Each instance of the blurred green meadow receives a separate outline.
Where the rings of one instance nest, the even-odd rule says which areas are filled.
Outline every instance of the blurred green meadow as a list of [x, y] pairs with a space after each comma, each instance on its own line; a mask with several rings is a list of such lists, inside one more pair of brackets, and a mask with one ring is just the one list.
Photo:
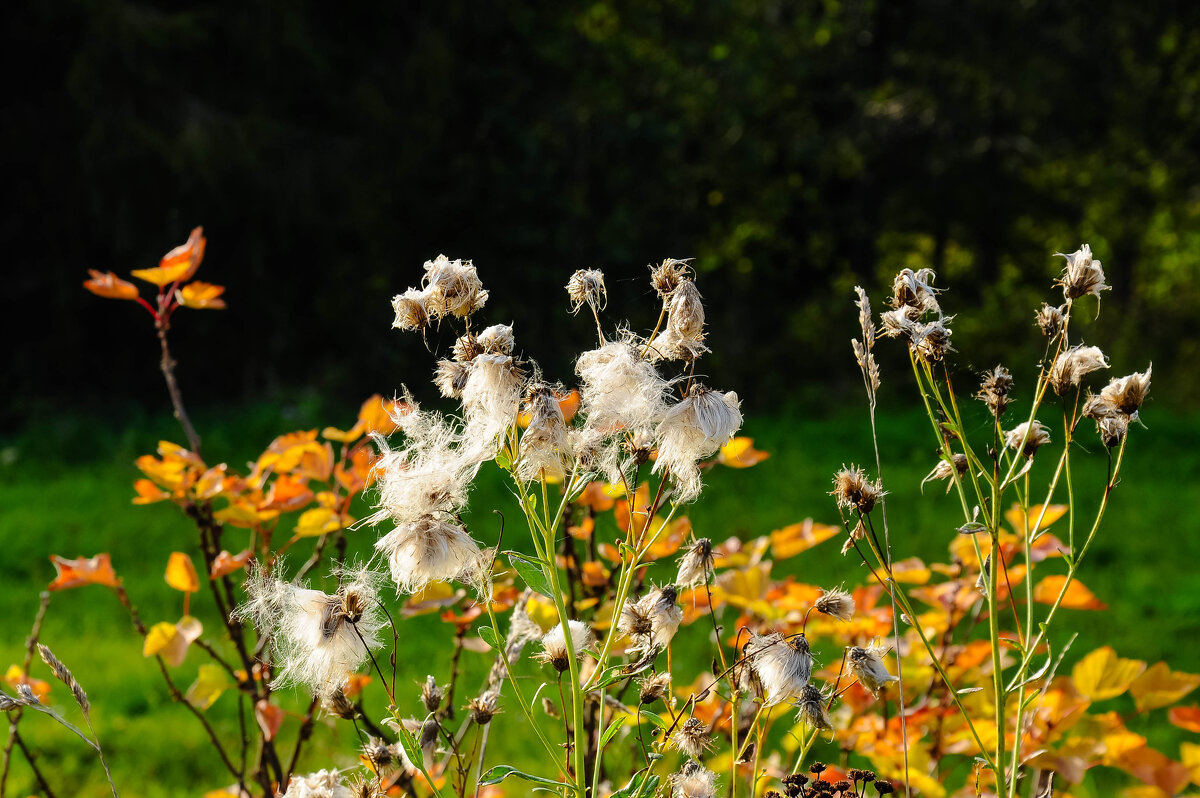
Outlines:
[[[81, 413], [35, 423], [16, 437], [0, 441], [0, 530], [3, 534], [4, 589], [0, 591], [0, 669], [21, 661], [41, 589], [54, 578], [49, 554], [77, 557], [107, 552], [147, 625], [181, 616], [181, 596], [162, 579], [168, 554], [179, 549], [198, 559], [192, 526], [171, 503], [132, 506], [135, 457], [153, 450], [158, 439], [181, 440], [177, 425], [169, 415], [129, 415], [115, 422]], [[1065, 667], [1095, 647], [1111, 644], [1121, 655], [1195, 672], [1200, 666], [1200, 593], [1192, 580], [1200, 552], [1200, 515], [1195, 502], [1200, 481], [1200, 416], [1155, 407], [1153, 400], [1142, 412], [1146, 428], [1133, 428], [1121, 478], [1099, 536], [1081, 570], [1081, 579], [1109, 608], [1102, 612], [1064, 611], [1052, 637], [1057, 646], [1079, 633]], [[149, 798], [202, 795], [230, 782], [197, 721], [171, 701], [153, 662], [142, 657], [142, 642], [110, 590], [91, 586], [54, 594], [40, 637], [74, 672], [91, 699], [95, 724], [121, 794]], [[828, 492], [832, 473], [844, 464], [874, 461], [865, 404], [815, 414], [799, 409], [746, 419], [744, 432], [772, 456], [750, 470], [713, 469], [699, 501], [686, 509], [697, 535], [719, 541], [731, 536], [754, 537], [808, 517], [835, 524], [838, 516]], [[899, 386], [881, 396], [879, 435], [894, 555], [943, 562], [959, 518], [958, 500], [932, 482], [922, 494], [918, 485], [935, 462], [928, 424]], [[281, 432], [346, 423], [356, 408], [329, 408], [314, 399], [202, 411], [195, 416], [207, 461], [240, 468]], [[20, 728], [57, 795], [102, 796], [109, 790], [97, 759], [83, 744], [43, 716], [26, 714]], [[449, 678], [452, 628], [428, 614], [401, 621], [397, 686], [401, 709], [417, 713], [419, 682], [430, 672], [443, 684]], [[477, 484], [466, 521], [478, 539], [494, 541], [499, 522], [492, 508], [507, 510], [506, 547], [523, 548], [518, 513], [495, 468], [487, 465]], [[860, 565], [840, 555], [837, 538], [776, 566], [776, 570], [819, 585], [861, 584], [869, 577]], [[300, 758], [299, 770], [355, 765], [355, 730], [347, 722], [322, 719]], [[1105, 477], [1105, 456], [1091, 429], [1084, 429], [1074, 464], [1079, 502], [1093, 506]], [[1166, 723], [1164, 709], [1130, 726], [1173, 757], [1186, 733]], [[481, 684], [492, 657], [468, 652], [454, 705], [461, 708]], [[508, 733], [491, 735], [489, 761], [530, 762], [526, 737]], [[224, 740], [237, 740], [237, 694], [228, 690], [207, 713]], [[695, 658], [695, 672], [708, 668], [707, 633], [694, 626], [681, 632], [675, 656]], [[9, 795], [28, 795], [36, 786], [23, 758], [15, 752]], [[350, 555], [367, 556], [378, 532], [366, 526], [350, 533]], [[195, 648], [174, 675], [184, 691], [207, 656]], [[192, 604], [213, 642], [219, 625], [205, 591]], [[49, 700], [74, 721], [79, 716], [62, 686], [55, 682]], [[376, 682], [367, 687], [367, 706], [381, 716], [388, 700]], [[285, 757], [290, 755], [298, 721], [289, 718], [279, 736]], [[1104, 795], [1106, 779], [1073, 791], [1075, 796]], [[544, 676], [525, 663], [518, 670], [534, 690]], [[519, 727], [525, 720], [512, 708], [495, 722]], [[237, 550], [243, 530], [226, 531], [226, 548]], [[303, 714], [307, 697], [292, 694], [289, 710]], [[663, 580], [673, 573], [674, 558], [651, 572]], [[291, 557], [306, 558], [313, 541], [301, 541]], [[1049, 462], [1034, 466], [1034, 483], [1048, 476]], [[1110, 702], [1119, 712], [1133, 709], [1125, 695]], [[36, 662], [33, 676], [53, 681], [46, 668]], [[839, 656], [816, 649], [818, 660]]]

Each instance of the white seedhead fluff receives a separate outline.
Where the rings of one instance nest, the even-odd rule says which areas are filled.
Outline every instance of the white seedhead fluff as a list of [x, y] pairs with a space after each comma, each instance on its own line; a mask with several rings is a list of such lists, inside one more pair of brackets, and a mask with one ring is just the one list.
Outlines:
[[[560, 623], [544, 635], [541, 640], [543, 650], [534, 657], [542, 662], [549, 663], [560, 673], [569, 669], [570, 663], [564, 626]], [[581, 658], [583, 650], [591, 643], [591, 631], [587, 624], [581, 621], [569, 620], [568, 625], [571, 636], [571, 643], [577, 660]]]
[[622, 430], [654, 428], [665, 410], [665, 395], [669, 386], [652, 365], [640, 357], [637, 349], [631, 342], [617, 341], [583, 353], [577, 360], [576, 371], [581, 379], [581, 410], [585, 417], [587, 427], [605, 434], [613, 434]]
[[426, 586], [429, 582], [457, 580], [478, 586], [485, 577], [485, 556], [479, 545], [461, 526], [429, 516], [402, 523], [377, 541], [375, 547], [387, 560], [393, 580], [401, 592], [414, 593]]
[[488, 298], [488, 292], [484, 290], [475, 266], [469, 261], [450, 260], [444, 255], [439, 255], [435, 260], [426, 262], [424, 279], [425, 307], [430, 317], [436, 320], [449, 315], [465, 318], [483, 307]]
[[697, 462], [701, 459], [710, 456], [729, 441], [741, 426], [742, 418], [737, 394], [733, 392], [724, 393], [710, 390], [696, 382], [690, 390], [688, 396], [670, 408], [657, 428], [658, 457], [652, 470], [656, 473], [669, 469], [676, 480], [677, 490], [676, 501], [683, 502], [694, 500], [700, 491], [700, 477]]
[[462, 389], [461, 395], [466, 426], [463, 435], [465, 445], [481, 460], [494, 456], [499, 441], [515, 423], [521, 400], [524, 376], [511, 355], [485, 353], [476, 356], [470, 363], [470, 372]]
[[342, 777], [337, 770], [326, 770], [322, 770], [302, 776], [292, 776], [283, 798], [355, 798], [355, 793], [344, 784]]
[[688, 760], [680, 771], [670, 776], [671, 790], [671, 798], [714, 798], [716, 791], [716, 774], [694, 760]]
[[891, 682], [899, 681], [898, 677], [891, 674], [883, 663], [882, 658], [887, 652], [887, 648], [873, 644], [865, 648], [861, 647], [852, 647], [848, 649], [847, 662], [851, 671], [861, 684], [876, 697]]
[[752, 634], [743, 651], [756, 684], [761, 686], [765, 706], [771, 706], [800, 697], [802, 690], [809, 682], [813, 663], [808, 641], [803, 635], [786, 637], [777, 631], [766, 635]]
[[543, 476], [554, 479], [563, 479], [565, 475], [565, 462], [570, 453], [570, 443], [567, 428], [561, 408], [553, 391], [549, 386], [539, 383], [530, 388], [525, 407], [530, 419], [529, 423], [520, 440], [518, 474], [523, 480], [530, 481], [538, 480]]

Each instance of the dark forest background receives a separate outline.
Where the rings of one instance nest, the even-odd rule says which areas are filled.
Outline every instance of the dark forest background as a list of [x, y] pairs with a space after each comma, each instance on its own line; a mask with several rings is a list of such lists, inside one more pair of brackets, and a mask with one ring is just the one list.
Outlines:
[[166, 406], [149, 319], [132, 304], [102, 301], [80, 287], [88, 268], [126, 273], [152, 265], [200, 223], [210, 242], [199, 278], [229, 286], [225, 312], [177, 314], [173, 335], [185, 392], [193, 404], [310, 392], [354, 408], [365, 394], [424, 382], [431, 361], [416, 337], [390, 332], [390, 297], [418, 280], [422, 262], [440, 253], [474, 259], [491, 293], [487, 323], [516, 320], [518, 341], [556, 377], [570, 377], [569, 357], [593, 337], [587, 319], [568, 320], [563, 284], [576, 267], [605, 269], [616, 314], [648, 328], [657, 312], [645, 266], [667, 256], [693, 258], [708, 303], [714, 383], [742, 389], [749, 409], [854, 387], [856, 374], [846, 343], [855, 326], [851, 287], [861, 282], [879, 302], [897, 268], [928, 265], [938, 270], [963, 370], [986, 368], [999, 356], [1037, 358], [1040, 342], [1032, 317], [1063, 262], [1051, 255], [1090, 242], [1113, 287], [1085, 338], [1110, 350], [1116, 375], [1154, 362], [1157, 400], [1182, 402], [1199, 384], [1193, 365], [1200, 353], [1200, 4], [965, 0], [557, 2], [319, 3], [218, 0], [201, 4], [76, 0], [8, 6], [4, 28], [11, 68], [0, 140], [10, 208], [0, 223], [6, 290], [3, 418], [6, 428], [62, 407]]

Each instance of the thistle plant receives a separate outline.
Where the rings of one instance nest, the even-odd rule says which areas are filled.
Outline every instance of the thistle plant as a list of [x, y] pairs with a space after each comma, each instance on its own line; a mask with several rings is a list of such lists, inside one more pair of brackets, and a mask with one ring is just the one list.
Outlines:
[[[189, 442], [140, 458], [135, 503], [174, 502], [194, 525], [203, 572], [185, 551], [171, 553], [164, 578], [182, 594], [182, 618], [146, 626], [108, 556], [52, 559], [60, 572], [50, 590], [101, 584], [115, 593], [172, 696], [202, 725], [213, 747], [211, 788], [222, 794], [306, 797], [524, 795], [535, 789], [575, 798], [927, 795], [1044, 796], [1098, 765], [1121, 769], [1167, 793], [1191, 778], [1187, 766], [1153, 750], [1115, 714], [1091, 706], [1129, 692], [1139, 714], [1166, 708], [1200, 684], [1200, 677], [1094, 650], [1060, 675], [1071, 641], [1061, 633], [1061, 611], [1103, 608], [1077, 578], [1115, 489], [1150, 386], [1151, 368], [1102, 384], [1095, 377], [1111, 364], [1099, 347], [1074, 339], [1071, 316], [1109, 286], [1087, 246], [1065, 257], [1060, 302], [1036, 312], [1046, 352], [1034, 369], [996, 365], [964, 394], [954, 386], [951, 301], [928, 268], [896, 275], [887, 308], [877, 316], [864, 289], [855, 289], [861, 333], [853, 342], [873, 434], [879, 393], [892, 387], [875, 358], [884, 337], [904, 345], [938, 456], [917, 486], [888, 482], [884, 451], [848, 452], [831, 485], [807, 486], [811, 502], [834, 524], [809, 519], [757, 536], [718, 540], [694, 530], [686, 512], [719, 468], [752, 467], [769, 457], [739, 433], [743, 418], [737, 393], [709, 388], [699, 363], [709, 350], [703, 295], [688, 261], [669, 258], [649, 268], [658, 320], [642, 335], [611, 314], [603, 272], [584, 268], [567, 276], [563, 313], [587, 311], [580, 329], [592, 340], [561, 383], [526, 355], [515, 324], [486, 324], [489, 291], [474, 263], [440, 256], [425, 263], [421, 280], [391, 300], [396, 331], [420, 338], [431, 353], [430, 382], [445, 404], [418, 401], [424, 379], [394, 384], [397, 399], [369, 398], [352, 426], [281, 434], [244, 473], [205, 462], [183, 405], [166, 337], [167, 319], [180, 307], [218, 307], [219, 288], [188, 289], [205, 247], [200, 231], [143, 276], [160, 290], [152, 303], [114, 275], [95, 275], [87, 286], [103, 296], [137, 301], [153, 314], [169, 396]], [[928, 564], [900, 554], [914, 532], [908, 519], [888, 512], [889, 496], [943, 483], [963, 517], [944, 531], [949, 562]], [[450, 671], [434, 674], [405, 658], [406, 621], [440, 611]], [[839, 555], [861, 561], [867, 583], [811, 585], [785, 573], [802, 556], [814, 571]], [[1103, 458], [1108, 469], [1098, 505], [1085, 507], [1071, 463], [1084, 455]], [[9, 739], [34, 763], [16, 727], [34, 689], [28, 660], [2, 707], [13, 713]], [[513, 501], [492, 515], [471, 504], [476, 480], [500, 477]], [[353, 749], [336, 755], [307, 741], [338, 724], [352, 732]], [[220, 734], [206, 711], [236, 696], [237, 737]], [[191, 611], [204, 581], [217, 619], [215, 635]], [[186, 695], [176, 684], [191, 649], [206, 660]], [[42, 656], [78, 700], [78, 681], [47, 651]], [[1168, 717], [1186, 729], [1200, 722], [1177, 706]], [[528, 744], [519, 761], [504, 740], [515, 732]], [[427, 673], [415, 686], [397, 675], [413, 665]], [[300, 713], [282, 708], [289, 690], [304, 697]], [[471, 658], [487, 675], [470, 685]]]

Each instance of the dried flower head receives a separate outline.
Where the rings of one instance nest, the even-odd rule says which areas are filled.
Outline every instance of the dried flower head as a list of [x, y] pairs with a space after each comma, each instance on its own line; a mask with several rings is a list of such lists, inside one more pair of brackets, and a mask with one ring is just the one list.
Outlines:
[[1045, 336], [1051, 338], [1059, 333], [1063, 328], [1065, 321], [1064, 314], [1060, 308], [1051, 306], [1043, 302], [1042, 308], [1036, 313], [1036, 322], [1039, 327]]
[[421, 290], [410, 288], [404, 293], [395, 296], [392, 301], [392, 306], [395, 316], [392, 327], [403, 330], [422, 330], [429, 324], [429, 315], [426, 309], [426, 293]]
[[639, 704], [644, 705], [650, 704], [666, 696], [670, 688], [671, 678], [669, 673], [663, 672], [637, 681], [639, 690]]
[[670, 738], [670, 746], [687, 756], [697, 760], [713, 745], [712, 737], [705, 723], [697, 718], [691, 717], [677, 728]]
[[807, 639], [803, 634], [787, 637], [778, 632], [763, 635], [753, 634], [742, 652], [762, 690], [765, 706], [772, 706], [799, 697], [803, 689], [809, 682], [813, 663]]
[[724, 393], [710, 390], [698, 383], [694, 383], [687, 396], [667, 411], [657, 429], [659, 455], [652, 470], [655, 474], [669, 469], [675, 480], [677, 502], [687, 502], [695, 499], [700, 492], [701, 482], [697, 463], [700, 459], [710, 456], [729, 441], [741, 426], [742, 418], [737, 394], [733, 392]]
[[370, 762], [377, 773], [384, 773], [391, 769], [398, 762], [397, 749], [385, 741], [375, 737], [368, 737], [367, 742], [362, 745], [362, 755]]
[[1050, 443], [1050, 437], [1049, 430], [1039, 421], [1035, 420], [1031, 423], [1024, 422], [1005, 433], [1005, 446], [1020, 451], [1024, 457], [1033, 457], [1037, 449], [1043, 445]]
[[421, 695], [422, 703], [428, 713], [432, 713], [438, 710], [444, 697], [444, 691], [437, 683], [435, 679], [432, 675], [427, 675], [426, 681], [422, 684]]
[[983, 401], [996, 419], [1001, 417], [1009, 402], [1009, 395], [1013, 381], [1010, 372], [1001, 365], [997, 365], [993, 370], [986, 372], [983, 376], [980, 391], [975, 395], [979, 400]]
[[855, 610], [855, 602], [851, 595], [840, 588], [834, 588], [823, 592], [814, 605], [817, 611], [836, 618], [844, 622], [850, 621]]
[[908, 306], [903, 306], [890, 311], [885, 311], [880, 314], [882, 333], [885, 337], [904, 338], [911, 340], [918, 329], [921, 315], [921, 311], [916, 308]]
[[695, 587], [706, 583], [713, 570], [714, 562], [712, 543], [707, 537], [696, 540], [687, 550], [679, 560], [679, 564], [676, 585], [683, 588]]
[[681, 280], [667, 303], [667, 326], [683, 339], [702, 340], [705, 315], [702, 298], [693, 280]]
[[636, 347], [625, 341], [615, 341], [582, 354], [577, 361], [576, 370], [581, 379], [581, 409], [586, 418], [586, 427], [608, 435], [624, 430], [654, 428], [665, 411], [665, 395], [669, 386], [650, 363], [640, 358]]
[[886, 668], [882, 661], [882, 656], [887, 653], [887, 648], [873, 644], [865, 648], [861, 647], [850, 647], [847, 656], [847, 662], [852, 672], [862, 685], [878, 698], [881, 690], [885, 688], [888, 683], [898, 681], [898, 677], [891, 675]]
[[1089, 294], [1100, 297], [1100, 292], [1111, 288], [1104, 283], [1105, 277], [1099, 260], [1093, 259], [1089, 244], [1083, 244], [1079, 250], [1071, 254], [1055, 253], [1057, 257], [1062, 257], [1067, 261], [1063, 274], [1055, 283], [1062, 286], [1064, 295], [1068, 302]]
[[512, 326], [496, 324], [485, 328], [476, 338], [478, 346], [486, 353], [490, 354], [511, 355], [515, 346], [515, 338]]
[[402, 523], [375, 543], [375, 548], [387, 559], [393, 579], [399, 591], [409, 593], [417, 592], [430, 582], [457, 580], [477, 585], [486, 577], [483, 553], [478, 543], [460, 526], [429, 516]]
[[617, 630], [632, 640], [635, 648], [640, 648], [642, 644], [648, 640], [653, 630], [653, 624], [649, 607], [640, 601], [627, 601], [623, 607], [617, 622]]
[[[938, 479], [950, 480], [956, 472], [960, 477], [965, 474], [968, 466], [968, 458], [963, 454], [955, 452], [952, 456], [952, 461], [941, 459], [921, 483], [922, 488], [927, 481]], [[947, 492], [952, 488], [952, 483], [947, 485]]]
[[677, 605], [677, 589], [674, 585], [655, 587], [638, 601], [647, 609], [651, 625], [650, 637], [647, 649], [662, 650], [667, 647], [677, 631], [683, 619], [683, 609]]
[[570, 455], [570, 448], [568, 431], [561, 408], [551, 387], [542, 383], [537, 383], [530, 387], [525, 405], [525, 412], [529, 415], [530, 421], [520, 441], [520, 457], [518, 463], [518, 475], [527, 482], [541, 478], [562, 479], [565, 475], [565, 459]]
[[480, 726], [486, 726], [499, 711], [498, 704], [499, 697], [497, 692], [489, 690], [481, 695], [470, 700], [467, 707], [472, 721]]
[[439, 360], [435, 372], [434, 383], [443, 397], [454, 399], [461, 398], [462, 390], [465, 386], [470, 372], [469, 364], [453, 360]]
[[292, 776], [283, 798], [354, 798], [352, 791], [344, 785], [342, 777], [337, 770], [328, 770], [324, 769], [304, 776]]
[[344, 690], [339, 689], [322, 698], [322, 708], [327, 712], [343, 719], [352, 719], [357, 717], [358, 711], [352, 701], [345, 695]]
[[938, 320], [915, 326], [910, 335], [910, 345], [918, 357], [924, 362], [932, 365], [942, 361], [947, 351], [954, 350], [950, 345], [950, 339], [952, 332], [947, 325], [952, 317], [945, 317]]
[[478, 457], [486, 459], [494, 455], [498, 439], [502, 438], [515, 422], [523, 392], [524, 374], [510, 355], [483, 353], [471, 360], [470, 372], [461, 392], [465, 424], [463, 435], [466, 444]]
[[[544, 635], [541, 640], [543, 651], [534, 657], [540, 661], [551, 664], [559, 674], [569, 669], [570, 662], [564, 626], [560, 623]], [[583, 650], [591, 643], [591, 631], [587, 624], [581, 621], [568, 620], [571, 637], [571, 643], [576, 659], [581, 659]]]
[[426, 295], [425, 306], [430, 318], [437, 319], [449, 315], [465, 318], [482, 308], [488, 299], [488, 292], [483, 288], [475, 267], [470, 261], [452, 260], [440, 254], [436, 259], [425, 263], [424, 289]]
[[891, 304], [893, 308], [911, 307], [919, 311], [921, 316], [927, 313], [941, 313], [936, 297], [937, 290], [932, 285], [936, 277], [935, 273], [930, 268], [924, 268], [914, 271], [906, 267], [894, 277]]
[[805, 686], [795, 704], [798, 710], [797, 721], [804, 721], [811, 729], [824, 730], [832, 730], [832, 724], [825, 706], [825, 698], [819, 689], [810, 684]]
[[1139, 410], [1148, 393], [1151, 381], [1152, 364], [1145, 372], [1133, 374], [1112, 380], [1100, 393], [1101, 399], [1110, 405], [1117, 411], [1133, 419], [1137, 418]]
[[694, 760], [688, 760], [682, 767], [679, 772], [671, 775], [671, 798], [714, 798], [716, 791], [716, 774]]
[[651, 283], [658, 294], [666, 300], [684, 280], [689, 278], [692, 271], [686, 260], [667, 258], [658, 266], [650, 265]]
[[1057, 394], [1062, 395], [1071, 387], [1078, 387], [1083, 376], [1093, 371], [1109, 368], [1103, 352], [1099, 348], [1092, 346], [1075, 345], [1058, 355], [1050, 370], [1049, 382]]
[[607, 295], [603, 272], [598, 269], [582, 269], [576, 271], [570, 278], [566, 287], [571, 304], [573, 314], [577, 313], [586, 302], [594, 313], [606, 307]]
[[848, 467], [844, 467], [834, 475], [834, 489], [830, 495], [834, 496], [839, 507], [849, 510], [854, 509], [865, 515], [871, 512], [880, 498], [885, 494], [880, 481], [872, 482], [867, 479], [864, 470], [852, 464]]
[[455, 343], [452, 348], [452, 355], [453, 359], [461, 363], [468, 363], [484, 351], [477, 336], [468, 331], [468, 332], [456, 339]]

